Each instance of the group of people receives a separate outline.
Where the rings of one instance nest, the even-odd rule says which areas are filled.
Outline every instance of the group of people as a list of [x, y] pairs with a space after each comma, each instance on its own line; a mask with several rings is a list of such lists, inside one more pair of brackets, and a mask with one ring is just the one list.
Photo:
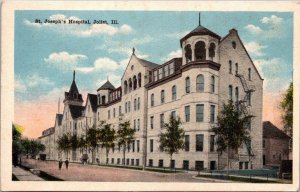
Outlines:
[[[59, 163], [58, 161], [59, 169], [60, 170], [61, 170], [63, 163], [62, 159], [60, 159]], [[69, 160], [67, 159], [66, 158], [65, 163], [66, 169], [68, 169], [69, 164]]]

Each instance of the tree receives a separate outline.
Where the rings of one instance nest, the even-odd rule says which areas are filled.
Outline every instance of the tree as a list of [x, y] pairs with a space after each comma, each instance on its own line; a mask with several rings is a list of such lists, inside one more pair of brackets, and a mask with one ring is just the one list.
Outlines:
[[60, 137], [58, 138], [57, 143], [58, 150], [63, 151], [64, 151], [65, 155], [66, 153], [66, 155], [68, 159], [68, 155], [71, 148], [71, 143], [70, 134], [65, 134], [65, 133]]
[[45, 145], [33, 139], [32, 138], [29, 142], [29, 153], [33, 159], [34, 158], [35, 158], [36, 155], [38, 155], [38, 153], [44, 151], [45, 149]]
[[114, 143], [116, 139], [116, 134], [115, 130], [111, 127], [111, 124], [105, 124], [101, 130], [100, 128], [100, 140], [102, 143], [102, 147], [104, 147], [106, 151], [106, 164], [108, 164], [108, 154], [110, 149], [114, 147]]
[[87, 146], [85, 137], [83, 135], [79, 138], [78, 139], [77, 148], [79, 148], [80, 152], [83, 153], [84, 148], [88, 147]]
[[245, 125], [249, 122], [249, 116], [243, 115], [241, 108], [243, 107], [239, 104], [235, 104], [230, 100], [228, 104], [223, 104], [223, 107], [220, 112], [217, 118], [217, 124], [212, 129], [216, 136], [217, 151], [221, 154], [227, 149], [227, 174], [229, 174], [229, 149], [235, 150], [237, 152], [238, 149], [244, 142], [247, 146], [249, 144], [251, 139], [249, 135], [249, 131]]
[[126, 122], [120, 122], [119, 124], [119, 128], [117, 132], [118, 142], [119, 140], [119, 145], [123, 147], [123, 163], [125, 166], [125, 159], [126, 147], [129, 147], [130, 144], [133, 139], [134, 131], [135, 133], [134, 129], [130, 128], [130, 122], [128, 121], [124, 121]]
[[94, 163], [95, 159], [95, 149], [96, 149], [98, 145], [99, 135], [99, 130], [93, 127], [94, 128], [91, 128], [87, 130], [86, 143], [88, 147], [92, 152], [92, 163]]
[[170, 169], [173, 156], [174, 153], [178, 153], [179, 150], [184, 148], [184, 135], [185, 133], [182, 127], [181, 126], [181, 121], [179, 117], [176, 118], [172, 116], [170, 116], [169, 123], [165, 123], [163, 129], [165, 129], [165, 131], [160, 133], [159, 140], [162, 150], [168, 153], [170, 157]]
[[282, 116], [281, 116], [283, 124], [284, 124], [284, 130], [292, 139], [293, 133], [293, 83], [290, 83], [289, 87], [283, 96], [283, 98], [281, 102], [280, 103], [280, 107], [283, 112]]
[[78, 148], [79, 144], [79, 140], [77, 139], [77, 135], [75, 134], [73, 134], [70, 139], [70, 143], [71, 147], [72, 150], [76, 150]]
[[27, 138], [23, 139], [22, 138], [21, 142], [23, 149], [23, 153], [27, 154], [26, 155], [27, 160], [28, 158], [30, 147], [30, 140]]
[[12, 126], [12, 155], [13, 165], [16, 166], [17, 166], [18, 162], [18, 158], [22, 150], [22, 147], [20, 143], [21, 137], [21, 131], [17, 129], [15, 125], [13, 123]]

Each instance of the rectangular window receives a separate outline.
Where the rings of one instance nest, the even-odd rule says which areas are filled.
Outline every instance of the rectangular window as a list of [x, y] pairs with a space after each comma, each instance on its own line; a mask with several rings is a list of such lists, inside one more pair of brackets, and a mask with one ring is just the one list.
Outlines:
[[116, 112], [115, 111], [115, 107], [113, 110], [113, 116], [115, 119]]
[[140, 150], [140, 142], [141, 141], [137, 140], [137, 152], [141, 151]]
[[160, 159], [158, 165], [158, 166], [162, 168], [163, 166], [163, 161], [164, 160]]
[[189, 170], [189, 161], [187, 160], [183, 160], [183, 170]]
[[127, 158], [126, 161], [126, 165], [129, 165], [129, 160], [131, 159]]
[[248, 169], [249, 162], [245, 162], [245, 169]]
[[204, 114], [204, 105], [202, 104], [197, 104], [196, 107], [196, 121], [199, 122], [203, 122], [204, 116], [203, 112]]
[[154, 81], [157, 81], [158, 73], [157, 69], [155, 72], [154, 70]]
[[134, 159], [131, 159], [131, 166], [134, 166]]
[[213, 123], [215, 122], [215, 105], [211, 105], [210, 108], [210, 122]]
[[153, 129], [154, 127], [154, 123], [153, 125], [154, 121], [154, 116], [151, 116], [150, 119], [150, 128]]
[[120, 164], [120, 158], [117, 158], [117, 164]]
[[210, 138], [210, 152], [214, 152], [215, 136], [213, 135], [211, 135]]
[[243, 169], [243, 162], [239, 162], [239, 169]]
[[190, 106], [185, 106], [185, 121], [188, 122], [190, 121]]
[[114, 164], [114, 158], [111, 159], [111, 164]]
[[190, 136], [189, 135], [185, 135], [185, 142], [184, 140], [185, 144], [184, 145], [185, 151], [189, 151], [190, 145], [189, 147], [190, 143]]
[[110, 119], [110, 110], [108, 110], [108, 119]]
[[163, 69], [161, 67], [158, 71], [158, 79], [162, 79], [162, 74], [163, 76], [162, 72], [163, 74]]
[[251, 106], [251, 92], [248, 92], [246, 98], [247, 106]]
[[153, 159], [149, 159], [148, 167], [149, 165], [149, 167], [153, 167]]
[[165, 93], [163, 89], [161, 92], [161, 103], [164, 103], [165, 101]]
[[153, 152], [153, 139], [150, 139], [150, 152]]
[[137, 131], [141, 130], [140, 129], [140, 119], [137, 119]]
[[130, 112], [131, 104], [130, 100], [129, 102], [128, 100], [128, 112]]
[[136, 120], [134, 120], [133, 126], [134, 124], [133, 128], [136, 132]]
[[165, 65], [164, 68], [164, 77], [167, 77], [169, 74], [168, 65]]
[[235, 70], [235, 74], [238, 75], [238, 63], [235, 63], [235, 68], [236, 66]]
[[138, 100], [134, 99], [134, 111], [136, 111], [137, 101]]
[[173, 169], [175, 168], [175, 160], [172, 160], [171, 163], [170, 167]]
[[119, 116], [123, 115], [122, 114], [122, 109], [121, 108], [123, 107], [119, 106]]
[[195, 161], [195, 169], [198, 171], [200, 171], [204, 169], [204, 162], [202, 161]]
[[160, 127], [163, 128], [164, 126], [164, 114], [160, 114]]
[[170, 70], [170, 74], [173, 74], [174, 72], [174, 62], [173, 62], [169, 64]]
[[139, 159], [136, 159], [136, 166], [139, 166]]
[[132, 152], [135, 152], [135, 141], [133, 139], [132, 144]]
[[137, 109], [139, 110], [140, 108], [140, 97], [138, 97]]
[[233, 61], [229, 60], [229, 74], [232, 74], [232, 62]]
[[196, 151], [203, 151], [203, 144], [204, 142], [203, 141], [204, 137], [203, 139], [203, 134], [197, 134], [196, 137]]
[[171, 114], [171, 116], [174, 120], [176, 117], [176, 111], [172, 111]]
[[125, 113], [127, 113], [127, 102], [125, 102]]

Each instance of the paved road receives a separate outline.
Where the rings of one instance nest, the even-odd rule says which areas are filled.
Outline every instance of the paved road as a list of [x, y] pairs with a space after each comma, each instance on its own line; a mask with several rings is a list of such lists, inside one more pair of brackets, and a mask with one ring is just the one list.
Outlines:
[[58, 170], [58, 162], [52, 161], [41, 161], [29, 159], [23, 159], [22, 162], [23, 165], [42, 170], [49, 174], [57, 177], [67, 181], [89, 181], [112, 182], [207, 182], [214, 182], [201, 179], [194, 179], [195, 174], [187, 173], [161, 173], [146, 171], [125, 169], [123, 168], [118, 168], [106, 167], [94, 165], [85, 165], [73, 163], [69, 163], [69, 169], [66, 168], [64, 164], [62, 170]]
[[13, 174], [21, 181], [43, 181], [43, 179], [35, 175], [29, 171], [27, 171], [19, 167], [13, 167], [12, 170]]

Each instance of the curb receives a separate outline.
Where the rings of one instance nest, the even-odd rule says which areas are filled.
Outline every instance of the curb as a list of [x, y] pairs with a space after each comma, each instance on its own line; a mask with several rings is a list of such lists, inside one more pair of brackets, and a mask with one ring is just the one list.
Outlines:
[[200, 176], [201, 177], [194, 176], [191, 178], [199, 180], [203, 180], [215, 182], [226, 183], [243, 183], [241, 182], [235, 181], [231, 181], [218, 179], [214, 179], [202, 177]]

